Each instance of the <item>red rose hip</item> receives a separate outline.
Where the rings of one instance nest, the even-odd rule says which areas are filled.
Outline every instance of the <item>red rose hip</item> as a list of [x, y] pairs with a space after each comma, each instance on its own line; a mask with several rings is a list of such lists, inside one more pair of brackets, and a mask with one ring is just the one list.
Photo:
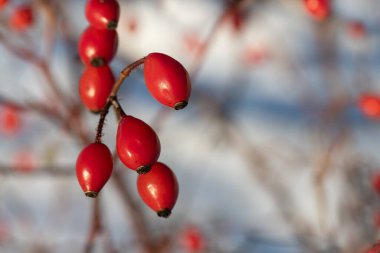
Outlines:
[[100, 111], [105, 105], [107, 101], [109, 95], [115, 82], [114, 76], [109, 66], [105, 65], [106, 66], [97, 67], [87, 66], [82, 75], [79, 82], [79, 93], [82, 101], [85, 106], [91, 111], [96, 113]]
[[32, 25], [34, 21], [33, 12], [31, 6], [27, 5], [24, 5], [17, 7], [10, 16], [9, 25], [13, 30], [21, 32], [27, 29]]
[[191, 82], [187, 71], [178, 61], [167, 55], [160, 53], [151, 53], [146, 58], [144, 64], [144, 78], [149, 91], [153, 97], [161, 103], [177, 110], [184, 108], [187, 104], [191, 91]]
[[314, 18], [320, 21], [324, 20], [329, 16], [330, 12], [330, 5], [329, 0], [304, 0], [304, 5], [308, 13]]
[[85, 15], [90, 25], [98, 29], [116, 29], [118, 23], [120, 12], [120, 8], [118, 2], [115, 0], [88, 0], [86, 6], [85, 11]]
[[86, 147], [82, 150], [77, 159], [76, 164], [76, 173], [78, 181], [82, 189], [87, 197], [96, 197], [99, 192], [103, 187], [110, 177], [112, 173], [113, 165], [113, 161], [111, 153], [107, 146], [101, 143], [91, 143]]
[[178, 183], [175, 175], [169, 167], [162, 163], [156, 162], [152, 167], [149, 173], [139, 175], [137, 179], [137, 184], [138, 192], [144, 203], [157, 213], [158, 216], [167, 218], [170, 215], [178, 197]]
[[79, 40], [78, 47], [78, 51], [81, 59], [84, 64], [89, 65], [96, 67], [102, 66], [108, 64], [113, 58], [116, 52], [118, 44], [118, 38], [117, 34], [115, 30], [105, 30], [97, 29], [91, 26], [89, 26], [82, 34]]
[[123, 116], [119, 124], [117, 132], [116, 145], [118, 155], [121, 161], [129, 168], [136, 171], [140, 174], [149, 172], [150, 168], [157, 160], [159, 156], [161, 148], [160, 147], [160, 142], [157, 135], [151, 127], [142, 120], [129, 116]]

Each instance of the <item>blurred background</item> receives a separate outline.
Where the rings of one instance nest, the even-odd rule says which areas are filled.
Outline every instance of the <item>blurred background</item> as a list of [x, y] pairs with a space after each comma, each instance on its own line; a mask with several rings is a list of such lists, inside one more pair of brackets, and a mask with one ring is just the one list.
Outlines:
[[[172, 215], [167, 219], [160, 218], [142, 202], [136, 191], [136, 173], [116, 162], [112, 177], [96, 200], [85, 197], [76, 179], [74, 162], [84, 145], [83, 138], [93, 140], [99, 117], [87, 111], [79, 100], [78, 81], [84, 68], [77, 53], [78, 38], [88, 24], [84, 15], [85, 0], [11, 0], [0, 9], [0, 252], [136, 252], [147, 253], [174, 252], [257, 253], [296, 252], [345, 253], [362, 252], [377, 240], [380, 226], [380, 161], [378, 154], [380, 139], [379, 123], [380, 113], [380, 30], [379, 1], [331, 0], [327, 15], [323, 16], [307, 9], [305, 0], [168, 0], [120, 1], [121, 13], [118, 29], [119, 45], [117, 55], [111, 64], [115, 77], [128, 64], [152, 52], [162, 52], [180, 61], [189, 72], [192, 82], [192, 95], [185, 110], [176, 111], [162, 106], [151, 97], [145, 85], [142, 68], [137, 69], [126, 80], [119, 93], [120, 102], [127, 113], [143, 120], [154, 128], [162, 142], [160, 160], [170, 166], [179, 180], [180, 194]], [[30, 6], [34, 19], [26, 30], [18, 31], [9, 20], [18, 6]], [[114, 151], [117, 122], [114, 114], [107, 116], [103, 140]]]

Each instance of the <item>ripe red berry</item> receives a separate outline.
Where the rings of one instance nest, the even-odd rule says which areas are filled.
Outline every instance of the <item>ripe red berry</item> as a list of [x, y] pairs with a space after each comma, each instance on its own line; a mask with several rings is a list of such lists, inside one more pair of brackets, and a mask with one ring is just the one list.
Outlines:
[[87, 108], [91, 111], [96, 113], [100, 111], [105, 105], [108, 97], [112, 89], [115, 79], [113, 74], [109, 66], [105, 65], [106, 66], [97, 67], [87, 66], [82, 75], [79, 82], [79, 93], [82, 101]]
[[118, 126], [116, 144], [117, 152], [120, 159], [128, 168], [135, 170], [140, 174], [148, 172], [153, 164], [156, 162], [160, 154], [160, 142], [157, 135], [151, 127], [142, 120], [129, 116], [123, 116]]
[[96, 67], [102, 66], [107, 64], [111, 61], [115, 54], [117, 49], [118, 43], [118, 38], [117, 34], [115, 30], [102, 30], [89, 26], [82, 34], [79, 40], [78, 47], [78, 51], [81, 59], [84, 64], [89, 65]]
[[13, 30], [18, 31], [23, 31], [30, 27], [33, 23], [34, 21], [33, 12], [31, 6], [27, 5], [23, 5], [14, 9], [10, 17], [9, 24], [9, 25]]
[[376, 95], [369, 93], [365, 93], [361, 95], [360, 95], [358, 103], [359, 108], [365, 116], [370, 117], [368, 118], [373, 118], [375, 119], [380, 118], [380, 97]]
[[100, 190], [101, 190], [112, 174], [113, 162], [112, 156], [110, 151], [106, 145], [101, 143], [91, 143], [82, 150], [77, 159], [76, 164], [76, 173], [78, 181], [86, 196], [91, 197], [96, 197]]
[[144, 65], [144, 78], [151, 95], [161, 103], [167, 106], [175, 108], [177, 110], [184, 108], [187, 104], [191, 91], [191, 85], [189, 76], [186, 70], [179, 62], [167, 55], [160, 53], [151, 53], [146, 57]]
[[116, 29], [118, 23], [120, 12], [120, 8], [118, 2], [115, 0], [88, 0], [86, 5], [85, 12], [86, 17], [90, 25], [98, 29]]
[[187, 252], [194, 253], [201, 252], [204, 250], [205, 246], [205, 241], [203, 236], [201, 232], [198, 228], [194, 226], [190, 226], [185, 229], [182, 234], [182, 243]]
[[325, 20], [330, 14], [330, 5], [329, 0], [304, 0], [304, 5], [308, 13], [314, 18], [320, 21]]
[[9, 0], [0, 0], [0, 10], [4, 9], [8, 4], [9, 2]]
[[140, 174], [137, 179], [137, 186], [139, 194], [143, 201], [152, 209], [156, 212], [158, 216], [168, 218], [176, 202], [178, 195], [178, 183], [175, 174], [171, 170], [171, 169], [164, 164], [157, 161], [152, 167], [150, 172], [145, 174]]

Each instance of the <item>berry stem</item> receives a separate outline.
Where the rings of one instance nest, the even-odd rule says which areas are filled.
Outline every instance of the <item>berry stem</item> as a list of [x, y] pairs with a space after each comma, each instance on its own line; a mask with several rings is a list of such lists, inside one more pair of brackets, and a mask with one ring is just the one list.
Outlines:
[[113, 88], [110, 94], [110, 97], [114, 96], [115, 98], [117, 95], [117, 93], [121, 86], [123, 82], [129, 75], [132, 71], [140, 65], [144, 63], [146, 57], [144, 57], [130, 64], [122, 70], [119, 76], [119, 78], [115, 83]]
[[115, 83], [106, 103], [101, 112], [97, 128], [95, 140], [96, 143], [101, 143], [101, 139], [105, 120], [111, 106], [112, 104], [116, 110], [120, 115], [120, 116], [124, 116], [126, 115], [117, 99], [117, 94], [123, 82], [135, 68], [144, 63], [146, 57], [144, 57], [130, 64], [123, 69], [120, 74], [118, 79]]
[[122, 107], [119, 102], [117, 98], [118, 97], [113, 97], [115, 98], [111, 100], [113, 101], [111, 101], [113, 106], [115, 110], [118, 115], [118, 117], [125, 117], [126, 115], [126, 114], [122, 108]]

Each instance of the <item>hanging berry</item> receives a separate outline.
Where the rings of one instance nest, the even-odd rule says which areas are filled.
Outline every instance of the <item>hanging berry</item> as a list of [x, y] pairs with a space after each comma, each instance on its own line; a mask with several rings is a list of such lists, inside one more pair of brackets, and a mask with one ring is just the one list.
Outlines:
[[103, 187], [110, 177], [112, 173], [113, 161], [111, 153], [107, 146], [101, 143], [94, 142], [90, 144], [82, 150], [77, 159], [76, 166], [76, 173], [78, 181], [82, 189], [87, 197], [96, 197], [99, 192]]
[[147, 205], [156, 212], [158, 216], [168, 218], [176, 202], [178, 195], [178, 183], [175, 175], [169, 167], [162, 163], [156, 162], [152, 167], [150, 172], [145, 174], [140, 174], [137, 179], [137, 186], [139, 194], [143, 201]]
[[146, 57], [144, 65], [144, 76], [147, 87], [153, 97], [163, 104], [178, 110], [183, 108], [187, 105], [191, 90], [191, 85], [189, 76], [186, 70], [178, 61], [167, 55], [160, 53], [151, 53]]
[[85, 12], [86, 17], [91, 26], [98, 29], [111, 29], [109, 30], [116, 29], [118, 24], [120, 12], [120, 8], [118, 2], [115, 0], [88, 0], [86, 5]]
[[322, 21], [326, 19], [330, 14], [330, 4], [329, 0], [304, 0], [304, 5], [306, 9], [306, 10], [309, 14], [310, 15], [317, 20]]
[[108, 64], [113, 58], [116, 52], [118, 45], [118, 36], [116, 30], [105, 30], [97, 29], [91, 26], [89, 26], [82, 34], [79, 40], [78, 47], [79, 54], [81, 59], [84, 64], [89, 65], [96, 67], [102, 66]]
[[156, 162], [160, 154], [160, 142], [158, 137], [152, 128], [147, 124], [141, 120], [131, 116], [123, 116], [119, 123], [117, 132], [116, 145], [118, 155], [121, 161], [129, 168], [136, 171], [140, 174], [148, 172], [153, 164]]
[[32, 26], [32, 25], [34, 21], [33, 12], [31, 6], [27, 5], [23, 5], [14, 9], [10, 16], [9, 25], [13, 30], [20, 32], [24, 31]]
[[113, 74], [109, 66], [105, 65], [106, 66], [97, 67], [87, 66], [82, 75], [79, 82], [79, 93], [82, 101], [85, 106], [92, 112], [97, 113], [104, 107], [112, 89], [115, 79]]

